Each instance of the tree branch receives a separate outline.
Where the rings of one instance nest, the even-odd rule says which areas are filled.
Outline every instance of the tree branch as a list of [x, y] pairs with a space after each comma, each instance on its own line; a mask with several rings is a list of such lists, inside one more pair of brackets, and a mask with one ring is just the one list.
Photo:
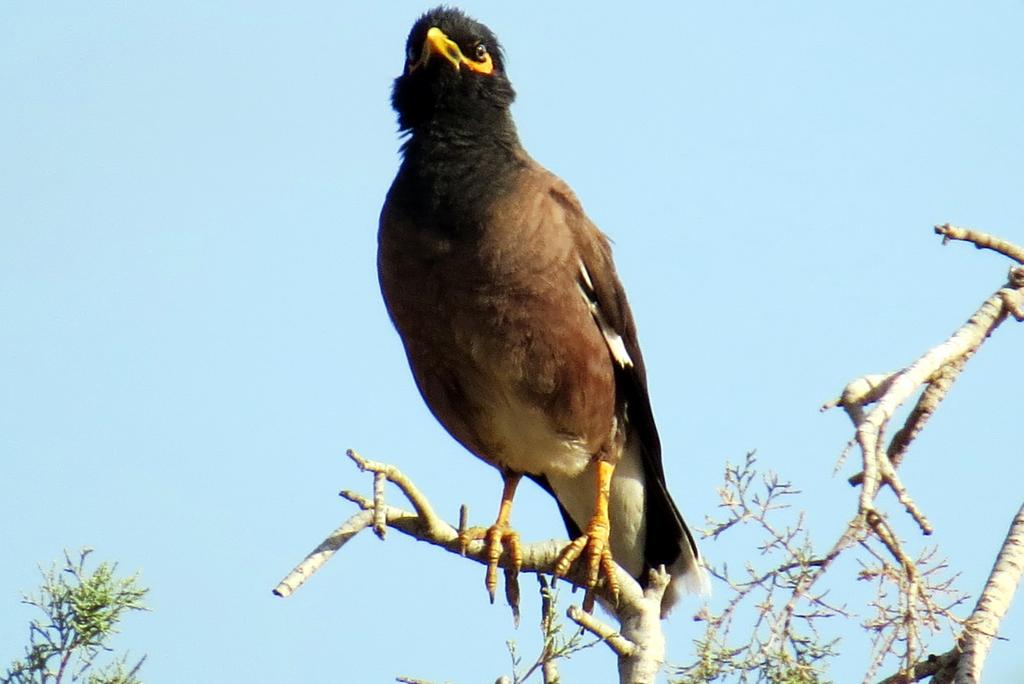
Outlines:
[[1019, 263], [1024, 264], [1024, 248], [982, 232], [968, 228], [958, 227], [948, 223], [934, 226], [936, 234], [942, 235], [944, 244], [951, 240], [960, 240], [970, 242], [978, 249], [990, 249], [1010, 258]]
[[950, 672], [954, 671], [960, 655], [959, 649], [954, 648], [947, 652], [940, 655], [930, 655], [925, 659], [917, 663], [906, 673], [897, 673], [880, 680], [879, 684], [906, 684], [919, 681], [928, 677], [934, 677], [932, 684], [940, 684], [939, 678]]
[[1024, 572], [1024, 505], [1022, 505], [1011, 524], [988, 580], [972, 614], [965, 623], [963, 631], [956, 646], [942, 655], [930, 655], [905, 671], [885, 678], [878, 684], [904, 684], [932, 677], [932, 684], [975, 684], [980, 681], [983, 665], [998, 630], [999, 625], [1010, 604]]
[[[366, 460], [350, 449], [348, 455], [360, 469], [374, 474], [374, 497], [368, 498], [350, 491], [342, 491], [341, 495], [362, 509], [329, 535], [278, 584], [273, 593], [284, 598], [291, 595], [353, 537], [371, 526], [383, 539], [381, 524], [420, 541], [426, 542], [485, 565], [487, 561], [483, 540], [470, 541], [463, 552], [458, 529], [437, 516], [428, 499], [403, 473], [393, 466]], [[596, 588], [597, 598], [620, 623], [619, 633], [574, 606], [570, 610], [570, 618], [602, 638], [616, 655], [619, 661], [620, 681], [624, 684], [652, 684], [665, 658], [665, 640], [660, 618], [661, 598], [667, 588], [669, 577], [664, 571], [653, 571], [647, 588], [643, 589], [632, 576], [616, 565], [619, 592], [617, 605], [602, 584]], [[551, 574], [562, 550], [569, 541], [552, 539], [521, 546], [522, 560], [521, 573]], [[415, 510], [411, 511], [385, 503], [383, 489], [377, 482], [379, 477], [396, 485]], [[515, 612], [519, 594], [517, 578], [506, 572], [507, 595]], [[585, 578], [581, 567], [573, 566], [565, 579], [577, 587], [585, 588]], [[500, 561], [508, 562], [504, 552]], [[459, 525], [465, 527], [464, 516]]]
[[[846, 410], [857, 430], [857, 442], [872, 463], [865, 465], [865, 470], [849, 479], [855, 485], [865, 483], [865, 476], [870, 469], [877, 478], [876, 464], [883, 456], [878, 445], [882, 432], [897, 410], [922, 384], [926, 388], [901, 430], [897, 432], [884, 455], [897, 468], [912, 441], [945, 396], [969, 359], [1010, 313], [1019, 320], [1019, 302], [1024, 293], [1024, 269], [1012, 268], [1007, 283], [988, 298], [960, 329], [944, 342], [928, 351], [910, 366], [896, 373], [866, 376], [850, 382], [839, 398], [824, 404], [823, 410], [839, 406]], [[970, 241], [978, 247], [991, 249], [1020, 262], [1024, 257], [1024, 248], [986, 234], [945, 224], [934, 229], [947, 240], [952, 239]], [[890, 484], [876, 480], [863, 487], [861, 499], [861, 509], [877, 494], [878, 484]], [[863, 407], [876, 403], [875, 408], [865, 415]]]
[[955, 684], [975, 684], [980, 681], [982, 670], [993, 640], [998, 632], [999, 625], [1010, 604], [1024, 572], [1024, 505], [1022, 505], [1012, 522], [984, 589], [972, 614], [967, 621], [959, 642], [959, 648], [962, 652], [956, 672]]
[[[882, 615], [874, 624], [883, 648], [879, 660], [898, 640], [906, 644], [901, 670], [892, 681], [916, 681], [926, 668], [918, 660], [921, 647], [917, 635], [918, 610], [933, 621], [935, 613], [954, 620], [947, 607], [937, 606], [930, 594], [948, 589], [948, 584], [931, 584], [903, 548], [903, 544], [883, 515], [875, 509], [875, 500], [882, 486], [888, 486], [925, 535], [932, 533], [932, 527], [895, 472], [910, 446], [949, 391], [971, 357], [1010, 314], [1018, 320], [1024, 319], [1024, 266], [1024, 248], [981, 232], [945, 224], [934, 229], [945, 240], [968, 241], [980, 249], [991, 249], [1018, 262], [1010, 270], [1008, 282], [991, 295], [969, 319], [945, 341], [926, 352], [906, 368], [893, 373], [867, 376], [850, 382], [839, 397], [821, 408], [843, 407], [856, 428], [854, 442], [860, 449], [864, 469], [849, 481], [861, 487], [856, 513], [827, 560], [831, 560], [867, 532], [862, 545], [871, 540], [881, 544], [880, 566], [871, 570], [869, 575], [898, 584], [902, 618], [895, 621], [887, 608], [877, 603]], [[974, 644], [983, 662], [991, 637], [991, 624], [993, 612], [980, 612], [980, 603], [971, 619], [974, 629], [965, 630], [959, 646]], [[886, 433], [897, 410], [922, 388], [912, 411], [886, 446]], [[829, 566], [828, 561], [794, 591], [788, 607], [791, 611], [799, 595], [808, 589]], [[1009, 571], [1004, 569], [1001, 582], [1005, 585]], [[995, 591], [1003, 601], [1006, 589]], [[969, 667], [964, 657], [959, 668]], [[883, 555], [897, 561], [895, 566]], [[1019, 582], [1019, 560], [1016, 576]]]

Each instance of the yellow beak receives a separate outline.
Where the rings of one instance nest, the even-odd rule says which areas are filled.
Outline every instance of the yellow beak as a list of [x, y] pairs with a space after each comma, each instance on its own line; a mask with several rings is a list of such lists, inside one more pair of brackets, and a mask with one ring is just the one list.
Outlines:
[[411, 72], [426, 65], [433, 55], [437, 55], [447, 60], [458, 71], [464, 65], [472, 71], [482, 74], [488, 75], [492, 73], [494, 67], [490, 54], [485, 53], [483, 58], [478, 61], [467, 59], [456, 42], [452, 40], [440, 29], [432, 26], [427, 33], [419, 59], [414, 63], [409, 64], [407, 71]]
[[458, 70], [465, 59], [457, 43], [448, 38], [444, 32], [435, 26], [428, 30], [420, 60], [420, 64], [425, 64], [432, 55], [437, 55], [445, 58]]

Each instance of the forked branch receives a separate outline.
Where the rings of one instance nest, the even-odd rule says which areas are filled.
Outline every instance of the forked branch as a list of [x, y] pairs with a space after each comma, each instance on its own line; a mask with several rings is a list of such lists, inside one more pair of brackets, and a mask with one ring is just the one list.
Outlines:
[[[1024, 319], [1024, 248], [979, 231], [944, 224], [934, 229], [946, 242], [953, 240], [969, 242], [978, 248], [992, 250], [1013, 260], [1007, 282], [995, 291], [956, 332], [900, 371], [863, 377], [848, 383], [841, 396], [825, 405], [823, 409], [842, 406], [855, 426], [854, 441], [862, 457], [863, 470], [849, 480], [861, 488], [856, 512], [829, 561], [853, 545], [854, 539], [879, 546], [879, 565], [872, 571], [876, 577], [887, 578], [900, 588], [902, 619], [890, 619], [879, 631], [879, 640], [890, 646], [898, 642], [905, 644], [900, 672], [893, 676], [902, 681], [912, 681], [952, 669], [935, 667], [935, 659], [918, 661], [923, 648], [916, 632], [919, 615], [943, 615], [955, 621], [947, 606], [937, 605], [932, 598], [933, 590], [946, 588], [945, 584], [930, 585], [906, 550], [884, 513], [876, 509], [875, 500], [881, 488], [887, 485], [924, 535], [933, 532], [930, 522], [909, 494], [896, 471], [912, 443], [947, 394], [971, 357], [1007, 318]], [[967, 657], [966, 645], [973, 646], [983, 662], [988, 650], [985, 634], [990, 642], [1002, 613], [984, 610], [981, 601], [966, 624], [957, 654], [938, 657], [943, 663], [956, 656], [963, 671]], [[894, 415], [917, 393], [917, 400], [905, 421], [886, 444], [886, 436]], [[794, 598], [808, 589], [827, 568], [827, 564], [794, 594]], [[1001, 572], [1002, 586], [1013, 573]], [[975, 681], [958, 674], [957, 682]], [[1019, 567], [1014, 582], [1020, 580]], [[995, 593], [1007, 596], [1005, 589]]]
[[[381, 539], [387, 527], [416, 539], [440, 547], [453, 554], [464, 555], [459, 532], [467, 523], [464, 509], [458, 529], [438, 516], [427, 498], [410, 479], [393, 466], [368, 460], [351, 450], [347, 454], [360, 469], [374, 474], [373, 498], [346, 490], [340, 494], [361, 509], [335, 530], [296, 566], [273, 590], [276, 595], [286, 597], [292, 594], [353, 537], [365, 529], [372, 527]], [[634, 578], [616, 565], [619, 588], [618, 604], [614, 605], [602, 586], [598, 586], [598, 598], [620, 623], [618, 631], [574, 606], [568, 611], [571, 619], [606, 642], [618, 659], [621, 682], [631, 684], [652, 683], [665, 658], [665, 641], [660, 618], [661, 600], [668, 583], [667, 573], [653, 571], [647, 587], [643, 589]], [[551, 574], [562, 550], [569, 541], [553, 539], [521, 546], [522, 560], [521, 573]], [[411, 510], [387, 504], [382, 483], [386, 481], [395, 485], [412, 506]], [[506, 597], [517, 616], [519, 591], [517, 576], [506, 572]], [[487, 561], [483, 540], [472, 540], [465, 548], [465, 557], [485, 565]], [[574, 566], [565, 579], [576, 586], [584, 587], [584, 578]]]

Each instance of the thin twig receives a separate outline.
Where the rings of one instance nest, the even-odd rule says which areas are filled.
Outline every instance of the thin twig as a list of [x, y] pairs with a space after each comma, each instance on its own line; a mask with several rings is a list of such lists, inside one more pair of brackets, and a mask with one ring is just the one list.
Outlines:
[[608, 644], [611, 649], [621, 657], [629, 657], [636, 651], [636, 644], [622, 636], [617, 630], [603, 622], [590, 613], [585, 612], [577, 606], [570, 606], [566, 613], [569, 618], [592, 634]]

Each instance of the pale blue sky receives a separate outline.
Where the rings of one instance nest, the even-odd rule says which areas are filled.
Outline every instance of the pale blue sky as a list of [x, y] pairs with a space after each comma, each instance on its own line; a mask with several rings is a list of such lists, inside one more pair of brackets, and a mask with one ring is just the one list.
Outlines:
[[[509, 668], [504, 640], [516, 637], [528, 657], [536, 645], [534, 583], [525, 582], [524, 627], [514, 632], [506, 607], [487, 605], [481, 568], [400, 537], [358, 539], [292, 599], [274, 599], [269, 591], [297, 561], [352, 510], [335, 491], [369, 485], [342, 456], [346, 446], [402, 467], [450, 518], [465, 501], [477, 523], [492, 520], [501, 488], [496, 473], [461, 450], [430, 417], [413, 386], [400, 345], [381, 304], [375, 273], [376, 220], [399, 159], [389, 86], [402, 67], [406, 32], [427, 3], [83, 3], [0, 4], [0, 455], [4, 496], [0, 497], [0, 662], [19, 655], [29, 616], [17, 593], [37, 584], [36, 563], [58, 558], [62, 548], [90, 545], [151, 585], [152, 614], [131, 617], [120, 644], [148, 656], [146, 682], [388, 682], [400, 674], [451, 682], [490, 682]], [[845, 416], [816, 410], [855, 375], [899, 368], [950, 333], [1001, 283], [1007, 263], [963, 245], [941, 247], [930, 226], [949, 220], [1024, 241], [1024, 46], [1024, 4], [1000, 3], [466, 3], [505, 43], [521, 135], [532, 155], [572, 184], [593, 219], [615, 240], [617, 262], [639, 323], [672, 491], [692, 524], [714, 510], [723, 464], [757, 448], [761, 464], [796, 482], [818, 543], [833, 540], [855, 507], [855, 494], [831, 468], [851, 432]], [[977, 593], [1022, 494], [1020, 326], [1008, 324], [979, 354], [906, 461], [904, 481], [937, 528], [934, 540], [962, 573], [962, 589]], [[1024, 679], [1024, 613], [1017, 598], [988, 667], [990, 682]], [[528, 485], [520, 493], [513, 520], [528, 540], [565, 533], [548, 498]], [[613, 681], [614, 660], [601, 650], [579, 655], [562, 670], [567, 681]], [[686, 661], [696, 632], [693, 598], [668, 623], [670, 660]], [[867, 644], [848, 628], [835, 680], [859, 679]], [[707, 556], [737, 567], [757, 551], [727, 542], [703, 545]], [[888, 494], [881, 495], [903, 535], [921, 543]], [[839, 594], [858, 568], [837, 567]]]

